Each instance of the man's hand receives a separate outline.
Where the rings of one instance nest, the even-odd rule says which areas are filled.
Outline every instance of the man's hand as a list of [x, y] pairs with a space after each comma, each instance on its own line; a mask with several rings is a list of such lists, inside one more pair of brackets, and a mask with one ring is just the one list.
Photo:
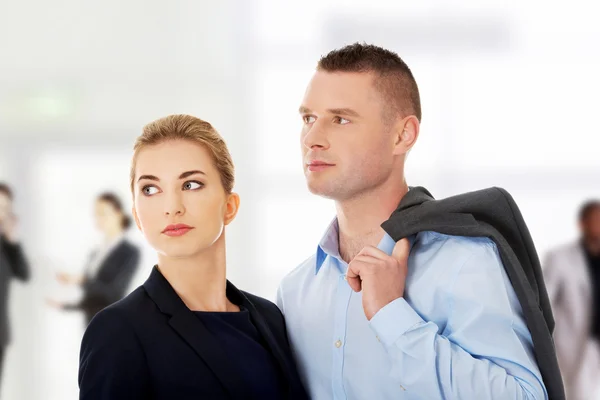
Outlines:
[[404, 295], [405, 283], [407, 272], [408, 257], [410, 250], [410, 242], [406, 239], [401, 239], [396, 244], [390, 256], [375, 247], [367, 246], [350, 262], [347, 272], [347, 281], [355, 292], [363, 291], [363, 308], [368, 321], [383, 307]]

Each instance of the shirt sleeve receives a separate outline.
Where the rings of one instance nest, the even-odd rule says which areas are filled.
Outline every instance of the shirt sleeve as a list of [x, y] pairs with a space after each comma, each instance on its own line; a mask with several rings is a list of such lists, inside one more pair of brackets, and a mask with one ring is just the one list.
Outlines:
[[474, 399], [483, 400], [526, 399], [535, 400], [548, 399], [533, 353], [532, 340], [523, 318], [520, 305], [514, 293], [494, 244], [486, 243], [477, 246], [459, 270], [453, 285], [449, 290], [440, 290], [439, 294], [449, 306], [450, 311], [445, 327], [438, 326], [433, 322], [424, 320], [404, 298], [400, 298], [383, 307], [370, 321], [371, 327], [386, 350], [391, 360], [391, 374], [406, 390], [416, 394], [423, 399]]

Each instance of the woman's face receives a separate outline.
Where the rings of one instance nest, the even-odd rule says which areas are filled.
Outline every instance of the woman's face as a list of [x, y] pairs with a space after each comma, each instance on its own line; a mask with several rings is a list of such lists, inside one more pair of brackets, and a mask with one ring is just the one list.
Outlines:
[[0, 192], [0, 225], [6, 221], [9, 217], [12, 212], [12, 202], [8, 195], [2, 192]]
[[174, 140], [143, 148], [139, 151], [135, 167], [134, 194], [134, 206], [133, 213], [138, 227], [152, 247], [160, 254], [172, 258], [182, 258], [191, 257], [204, 251], [217, 241], [223, 233], [224, 227], [235, 218], [239, 203], [238, 195], [226, 193], [222, 185], [220, 175], [213, 162], [210, 153], [200, 144], [185, 140]]
[[99, 230], [105, 234], [109, 234], [120, 227], [122, 222], [122, 214], [109, 202], [102, 200], [97, 200], [95, 208], [95, 215], [96, 225]]

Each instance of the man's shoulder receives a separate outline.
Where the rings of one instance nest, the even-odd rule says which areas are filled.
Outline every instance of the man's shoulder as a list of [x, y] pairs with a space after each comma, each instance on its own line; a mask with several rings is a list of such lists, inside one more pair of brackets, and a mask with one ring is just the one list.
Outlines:
[[558, 257], [566, 255], [570, 255], [574, 253], [574, 252], [578, 252], [582, 250], [581, 244], [577, 241], [573, 241], [571, 242], [562, 244], [554, 247], [550, 249], [547, 253], [548, 256], [553, 257]]
[[469, 237], [443, 234], [435, 232], [427, 231], [418, 234], [414, 243], [414, 247], [411, 253], [414, 265], [420, 269], [437, 270], [443, 274], [454, 274], [458, 272], [464, 264], [471, 260], [476, 260], [494, 269], [502, 266], [502, 262], [498, 250], [496, 243], [491, 239], [487, 237]]
[[310, 256], [296, 266], [293, 270], [286, 274], [281, 283], [280, 287], [286, 287], [293, 284], [294, 285], [308, 277], [315, 274], [316, 270], [316, 257], [317, 259], [316, 253]]
[[449, 252], [458, 255], [471, 256], [478, 253], [491, 250], [496, 251], [496, 243], [491, 239], [487, 237], [469, 237], [465, 236], [449, 235], [431, 231], [426, 231], [418, 234], [415, 243], [418, 243], [424, 249], [436, 248], [434, 249], [445, 254]]
[[584, 260], [584, 251], [580, 241], [573, 241], [569, 243], [565, 243], [552, 248], [545, 253], [543, 258], [543, 262], [542, 264], [545, 271], [554, 266], [556, 270], [560, 270], [565, 272], [570, 270], [562, 268], [565, 264], [568, 265], [575, 266], [575, 264], [584, 264], [576, 261]]

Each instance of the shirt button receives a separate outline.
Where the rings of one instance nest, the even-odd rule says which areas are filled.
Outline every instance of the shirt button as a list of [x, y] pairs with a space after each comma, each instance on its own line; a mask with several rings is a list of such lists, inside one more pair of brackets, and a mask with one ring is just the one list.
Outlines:
[[342, 346], [342, 342], [341, 340], [337, 340], [335, 343], [335, 345], [338, 349], [339, 348]]

